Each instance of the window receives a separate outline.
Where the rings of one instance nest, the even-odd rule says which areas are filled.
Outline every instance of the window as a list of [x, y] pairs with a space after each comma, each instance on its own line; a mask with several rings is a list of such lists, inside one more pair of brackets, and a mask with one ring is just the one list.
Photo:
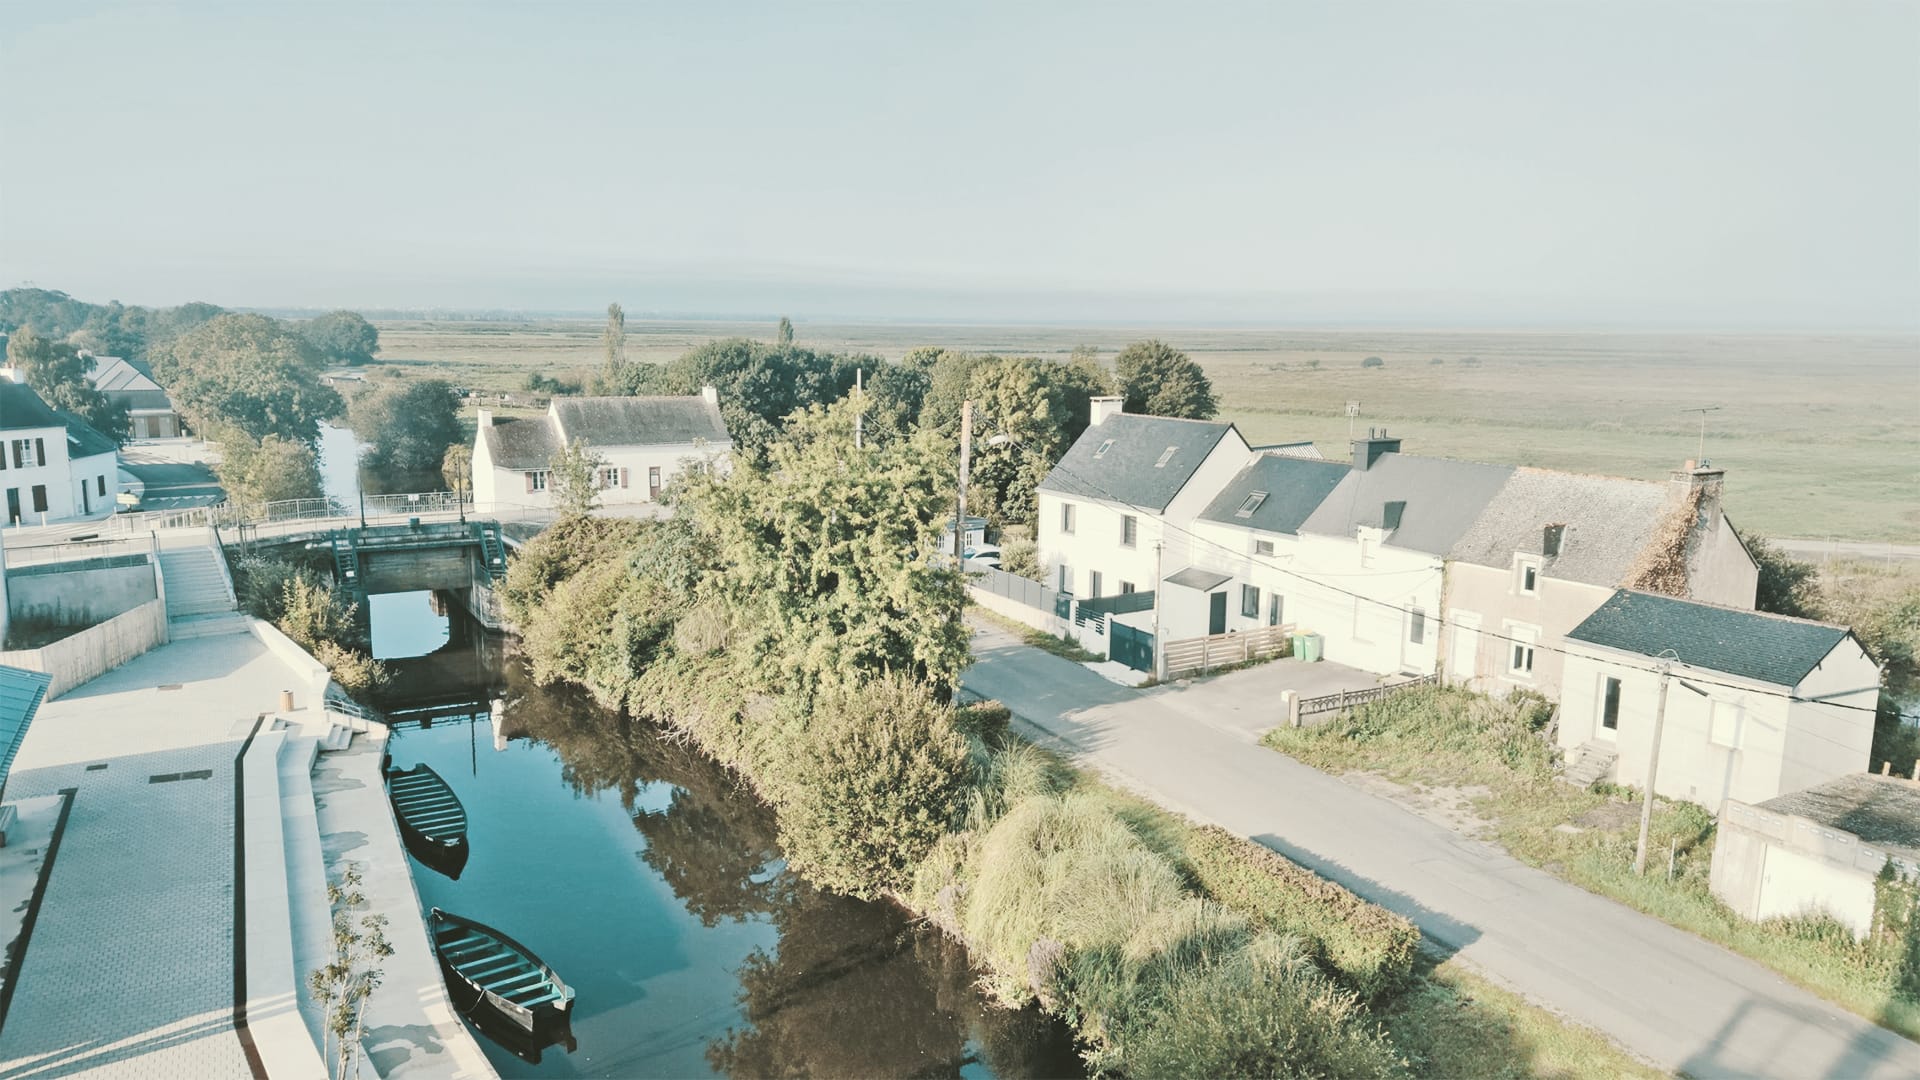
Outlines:
[[1523, 595], [1533, 595], [1537, 594], [1539, 563], [1530, 561], [1523, 561], [1518, 564], [1517, 571], [1517, 584], [1518, 592]]
[[1257, 587], [1250, 585], [1242, 585], [1241, 590], [1241, 612], [1244, 617], [1258, 618], [1260, 611], [1260, 591]]
[[1734, 702], [1715, 700], [1711, 703], [1710, 732], [1710, 742], [1714, 745], [1730, 749], [1738, 749], [1743, 706]]
[[1270, 556], [1274, 554], [1274, 545], [1272, 541], [1268, 540], [1256, 539], [1254, 542], [1254, 554], [1258, 556]]
[[1268, 498], [1268, 493], [1263, 491], [1257, 491], [1249, 494], [1235, 513], [1237, 518], [1249, 518], [1264, 502]]
[[1061, 503], [1060, 528], [1062, 533], [1071, 535], [1075, 532], [1075, 504], [1069, 503]]
[[548, 472], [544, 470], [526, 472], [527, 492], [537, 492], [547, 490], [548, 482]]
[[48, 508], [47, 489], [45, 485], [33, 485], [32, 490], [32, 507], [35, 512], [46, 512]]
[[102, 474], [96, 477], [97, 487], [97, 495], [104, 497], [106, 494], [106, 487], [104, 475]]
[[604, 489], [620, 487], [620, 469], [616, 467], [603, 467], [599, 469], [599, 486]]
[[1281, 624], [1284, 611], [1284, 597], [1276, 592], [1269, 595], [1267, 625], [1272, 626], [1277, 626]]
[[1102, 442], [1093, 455], [1093, 460], [1099, 460], [1110, 450], [1114, 443], [1113, 439], [1107, 439]]
[[1544, 525], [1543, 532], [1542, 554], [1546, 557], [1551, 558], [1559, 556], [1564, 549], [1566, 525], [1562, 524]]
[[1121, 544], [1124, 547], [1132, 548], [1137, 546], [1137, 518], [1133, 515], [1122, 515]]
[[1418, 645], [1424, 643], [1426, 617], [1423, 609], [1414, 606], [1409, 613], [1408, 632], [1408, 640], [1410, 644]]
[[1156, 462], [1155, 468], [1164, 468], [1177, 452], [1178, 448], [1170, 445], [1163, 453]]
[[1601, 727], [1607, 731], [1617, 731], [1619, 719], [1622, 684], [1618, 678], [1604, 677], [1602, 690]]
[[1359, 563], [1362, 568], [1373, 566], [1373, 544], [1369, 537], [1360, 534], [1357, 539]]
[[12, 450], [13, 466], [17, 469], [27, 467], [27, 451], [30, 445], [28, 440], [22, 439], [16, 439], [11, 442]]
[[1072, 591], [1072, 575], [1070, 567], [1064, 563], [1057, 567], [1057, 592], [1070, 594]]
[[1532, 671], [1535, 651], [1532, 645], [1516, 641], [1512, 646], [1510, 661], [1509, 673], [1518, 676], [1530, 676]]
[[1129, 595], [1135, 593], [1137, 590], [1136, 584], [1124, 580], [1119, 583], [1120, 595]]
[[1102, 594], [1102, 574], [1097, 571], [1091, 571], [1089, 577], [1089, 593], [1092, 598], [1099, 598]]

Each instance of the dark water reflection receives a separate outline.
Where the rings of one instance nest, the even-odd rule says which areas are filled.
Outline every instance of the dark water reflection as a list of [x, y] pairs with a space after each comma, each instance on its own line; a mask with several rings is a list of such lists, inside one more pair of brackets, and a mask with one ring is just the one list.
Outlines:
[[[536, 1066], [481, 1040], [501, 1076], [702, 1076], [970, 1077], [1080, 1075], [1080, 1066], [1064, 1028], [1032, 1010], [1011, 1013], [985, 1004], [963, 951], [890, 904], [860, 902], [814, 890], [784, 869], [769, 812], [713, 762], [651, 726], [603, 710], [576, 689], [534, 686], [506, 640], [472, 632], [460, 618], [438, 653], [406, 661], [401, 684], [384, 704], [404, 718], [412, 702], [435, 704], [432, 727], [403, 726], [390, 745], [397, 767], [427, 761], [448, 780], [467, 806], [472, 855], [458, 882], [414, 864], [421, 901], [494, 924], [536, 951], [578, 989], [572, 1054], [549, 1048]], [[496, 694], [508, 701], [500, 739], [486, 718], [485, 701]], [[464, 721], [448, 702], [471, 701]]]

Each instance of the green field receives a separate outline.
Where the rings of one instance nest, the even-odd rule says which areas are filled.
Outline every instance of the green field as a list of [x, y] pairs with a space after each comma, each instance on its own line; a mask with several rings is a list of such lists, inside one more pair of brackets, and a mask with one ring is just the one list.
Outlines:
[[[1920, 338], [1883, 335], [1776, 335], [1459, 331], [1367, 331], [801, 323], [797, 341], [812, 348], [896, 357], [918, 345], [1063, 357], [1078, 344], [1094, 345], [1108, 359], [1129, 341], [1156, 335], [1185, 350], [1207, 368], [1228, 418], [1254, 443], [1313, 439], [1329, 458], [1345, 454], [1347, 401], [1360, 402], [1359, 426], [1386, 426], [1411, 452], [1654, 479], [1698, 453], [1699, 417], [1681, 410], [1709, 405], [1705, 456], [1728, 470], [1726, 506], [1743, 531], [1770, 536], [1912, 542], [1920, 530]], [[527, 373], [586, 374], [600, 364], [599, 322], [582, 320], [515, 323], [382, 322], [382, 362], [487, 390], [518, 392]], [[769, 323], [629, 320], [628, 357], [659, 362], [719, 336], [772, 336]], [[1361, 368], [1374, 355], [1384, 366]]]

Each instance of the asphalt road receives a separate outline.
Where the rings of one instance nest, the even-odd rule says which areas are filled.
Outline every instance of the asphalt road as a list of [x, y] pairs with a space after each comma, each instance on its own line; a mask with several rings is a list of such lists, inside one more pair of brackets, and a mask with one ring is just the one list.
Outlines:
[[1527, 866], [1493, 846], [1462, 837], [1397, 805], [1248, 741], [1244, 735], [1176, 707], [1180, 688], [1137, 691], [1108, 682], [1078, 665], [1029, 647], [997, 627], [976, 628], [975, 663], [963, 679], [967, 690], [1001, 701], [1057, 746], [1169, 807], [1246, 835], [1416, 922], [1435, 944], [1535, 1002], [1598, 1030], [1662, 1068], [1698, 1077], [1885, 1078], [1920, 1076], [1920, 1046], [1798, 988], [1752, 961]]

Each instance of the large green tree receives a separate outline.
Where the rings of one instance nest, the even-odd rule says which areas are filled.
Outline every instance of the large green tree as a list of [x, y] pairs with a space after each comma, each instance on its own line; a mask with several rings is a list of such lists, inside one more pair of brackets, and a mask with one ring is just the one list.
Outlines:
[[968, 392], [974, 403], [976, 449], [969, 493], [973, 508], [1002, 524], [1031, 521], [1035, 512], [1037, 486], [1052, 464], [1088, 426], [1091, 397], [1108, 392], [1107, 373], [1088, 359], [1064, 364], [1035, 357], [990, 357], [973, 364]]
[[310, 445], [317, 440], [319, 423], [341, 412], [340, 397], [319, 379], [326, 360], [306, 338], [278, 320], [258, 314], [221, 314], [172, 341], [154, 346], [152, 358], [155, 377], [168, 388], [174, 402], [200, 431], [231, 424], [257, 441], [271, 434]]
[[309, 445], [301, 441], [270, 434], [257, 442], [243, 431], [230, 427], [214, 431], [214, 436], [221, 444], [222, 458], [215, 470], [230, 503], [253, 512], [268, 503], [299, 499], [316, 499], [322, 495], [322, 483], [315, 453]]
[[49, 406], [76, 414], [98, 431], [117, 442], [124, 442], [129, 429], [129, 419], [124, 408], [115, 404], [93, 387], [87, 376], [92, 361], [71, 344], [50, 340], [24, 328], [15, 332], [7, 343], [7, 361], [22, 372], [26, 382]]
[[1148, 340], [1128, 345], [1115, 359], [1115, 378], [1127, 412], [1191, 419], [1211, 419], [1219, 411], [1210, 382], [1201, 367], [1184, 353], [1158, 340]]
[[355, 395], [349, 406], [349, 423], [355, 433], [368, 446], [361, 461], [369, 470], [428, 477], [439, 469], [449, 448], [464, 441], [458, 416], [460, 400], [450, 384], [440, 379], [393, 379]]
[[564, 519], [589, 515], [597, 506], [600, 487], [599, 472], [605, 461], [582, 440], [576, 438], [552, 458], [549, 464], [549, 490], [552, 503]]
[[370, 362], [379, 348], [378, 331], [361, 314], [348, 310], [337, 310], [310, 319], [300, 325], [301, 332], [327, 362], [333, 364], [358, 365]]

